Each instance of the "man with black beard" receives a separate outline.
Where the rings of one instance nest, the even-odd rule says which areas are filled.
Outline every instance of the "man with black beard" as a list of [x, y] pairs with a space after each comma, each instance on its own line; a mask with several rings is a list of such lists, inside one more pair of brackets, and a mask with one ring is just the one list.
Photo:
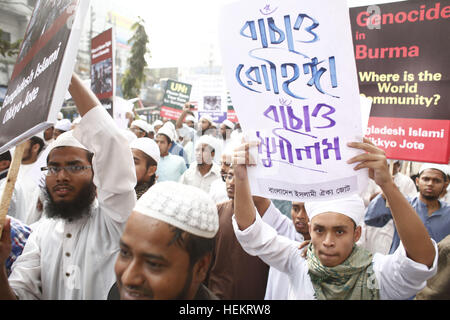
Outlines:
[[209, 196], [200, 189], [173, 182], [162, 182], [156, 184], [139, 199], [128, 221], [120, 242], [120, 251], [115, 266], [117, 283], [111, 291], [109, 299], [136, 300], [217, 300], [216, 296], [207, 289], [202, 283], [204, 281], [211, 263], [214, 241], [219, 225], [219, 220], [216, 206]]
[[9, 224], [8, 218], [0, 243], [0, 299], [87, 300], [99, 300], [106, 299], [108, 291], [115, 282], [114, 263], [119, 251], [119, 240], [125, 226], [126, 221], [136, 202], [134, 188], [136, 184], [136, 174], [133, 163], [133, 157], [126, 138], [92, 92], [84, 86], [79, 78], [74, 74], [69, 90], [83, 119], [74, 131], [62, 134], [52, 145], [47, 160], [45, 187], [47, 198], [44, 202], [44, 217], [35, 225], [22, 254], [13, 265], [11, 276], [7, 279], [4, 263], [9, 254], [8, 236]]
[[[438, 243], [450, 234], [450, 205], [438, 199], [446, 186], [448, 166], [436, 164], [423, 164], [420, 169], [419, 175], [416, 179], [416, 184], [419, 190], [419, 195], [413, 198], [408, 198], [411, 205], [418, 214], [425, 226], [431, 238]], [[377, 227], [383, 227], [392, 217], [390, 209], [388, 208], [383, 193], [374, 198], [367, 209], [365, 219], [365, 223], [370, 226]], [[398, 247], [400, 243], [400, 239], [397, 230], [395, 230], [390, 252], [391, 255]]]

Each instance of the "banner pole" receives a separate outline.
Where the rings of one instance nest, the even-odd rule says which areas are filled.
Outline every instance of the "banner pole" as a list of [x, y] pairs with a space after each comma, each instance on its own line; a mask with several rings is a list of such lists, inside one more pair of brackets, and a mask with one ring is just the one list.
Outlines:
[[13, 160], [10, 166], [8, 173], [5, 187], [1, 198], [0, 207], [0, 237], [1, 237], [6, 219], [15, 185], [24, 153], [26, 143], [24, 142], [15, 148], [15, 151], [13, 156]]

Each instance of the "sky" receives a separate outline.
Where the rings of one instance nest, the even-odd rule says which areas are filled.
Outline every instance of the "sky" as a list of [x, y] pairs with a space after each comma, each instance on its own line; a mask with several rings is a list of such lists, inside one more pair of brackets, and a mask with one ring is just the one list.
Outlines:
[[[181, 67], [208, 66], [211, 59], [215, 65], [221, 65], [221, 60], [218, 39], [218, 20], [221, 7], [237, 0], [158, 0], [124, 0], [93, 0], [93, 2], [102, 2], [131, 18], [141, 16], [146, 22], [146, 29], [150, 39], [149, 47], [151, 52], [151, 58], [149, 62], [151, 68], [170, 67]], [[404, 1], [402, 0], [346, 0], [349, 7], [361, 6], [391, 2]]]

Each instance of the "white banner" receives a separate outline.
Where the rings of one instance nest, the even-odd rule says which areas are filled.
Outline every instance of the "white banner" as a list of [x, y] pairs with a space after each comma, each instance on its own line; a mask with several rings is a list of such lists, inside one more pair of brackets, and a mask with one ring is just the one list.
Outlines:
[[345, 1], [327, 0], [306, 1], [292, 0], [245, 0], [223, 7], [220, 23], [220, 38], [227, 82], [235, 108], [243, 129], [261, 143], [258, 149], [258, 166], [249, 170], [252, 194], [270, 198], [295, 201], [326, 200], [343, 197], [362, 191], [367, 185], [367, 170], [356, 172], [345, 162], [361, 152], [347, 147], [348, 142], [361, 141], [363, 136], [359, 94], [348, 7]]

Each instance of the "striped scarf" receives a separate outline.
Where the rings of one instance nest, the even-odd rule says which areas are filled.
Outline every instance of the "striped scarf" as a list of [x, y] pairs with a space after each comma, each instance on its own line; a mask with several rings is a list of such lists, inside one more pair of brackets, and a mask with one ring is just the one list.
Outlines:
[[309, 270], [309, 274], [315, 291], [315, 297], [319, 300], [376, 300], [380, 299], [379, 288], [372, 264], [372, 254], [366, 250], [355, 245], [352, 252], [345, 262], [335, 267], [329, 267], [323, 266], [315, 254], [311, 243], [307, 250], [307, 261]]

